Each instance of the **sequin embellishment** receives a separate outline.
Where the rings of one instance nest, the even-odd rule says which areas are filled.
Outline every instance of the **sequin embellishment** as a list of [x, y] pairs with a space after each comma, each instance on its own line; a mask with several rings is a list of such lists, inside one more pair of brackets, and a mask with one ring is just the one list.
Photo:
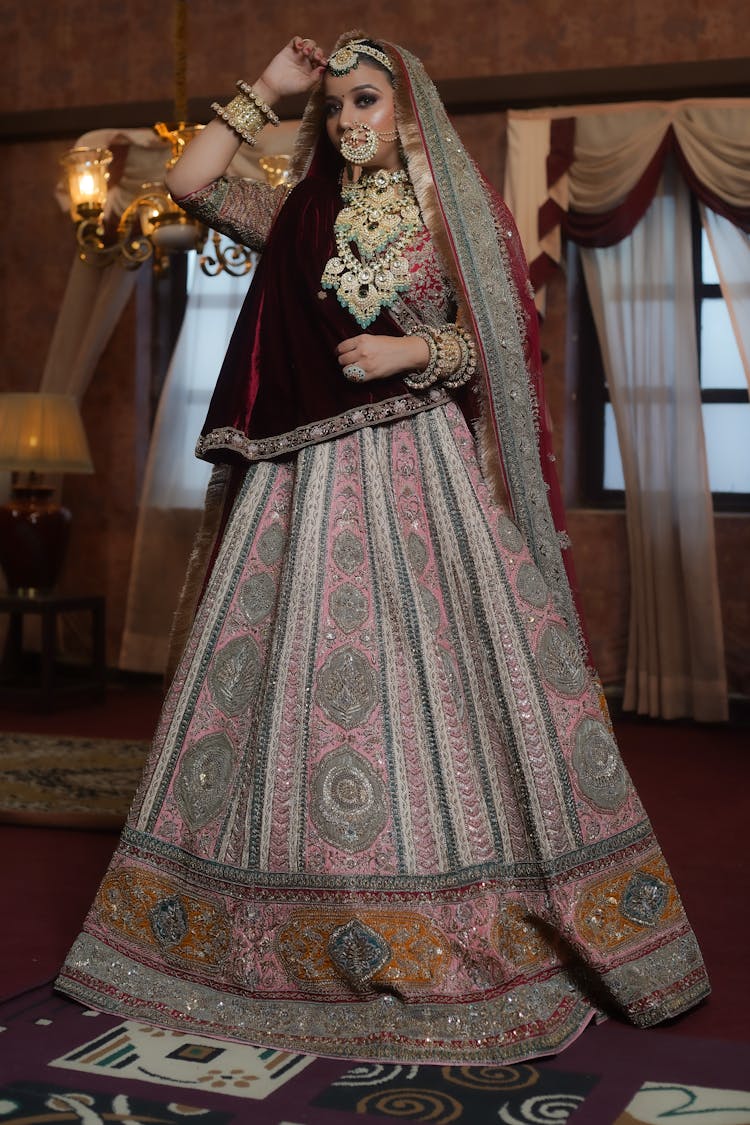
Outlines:
[[368, 613], [368, 602], [364, 593], [350, 583], [345, 583], [332, 592], [329, 599], [329, 607], [331, 615], [338, 626], [345, 633], [351, 633], [366, 621]]
[[124, 867], [106, 874], [96, 898], [95, 907], [101, 924], [106, 924], [139, 945], [159, 949], [163, 957], [197, 966], [205, 973], [223, 964], [229, 944], [229, 925], [227, 915], [220, 902], [197, 896], [175, 881], [164, 877], [149, 869]]
[[311, 817], [321, 836], [330, 843], [348, 852], [359, 852], [370, 846], [384, 828], [388, 818], [384, 783], [366, 759], [345, 746], [328, 754], [314, 769], [311, 781]]
[[344, 978], [348, 980], [354, 987], [363, 987], [391, 958], [391, 948], [381, 935], [357, 919], [353, 919], [334, 930], [329, 939], [327, 949], [332, 962]]
[[237, 716], [247, 708], [255, 696], [259, 683], [261, 671], [261, 660], [257, 645], [251, 637], [238, 637], [231, 641], [218, 651], [214, 657], [209, 672], [208, 680], [213, 697], [221, 711], [228, 716]]
[[501, 907], [494, 924], [492, 934], [495, 947], [514, 969], [531, 966], [556, 959], [553, 954], [552, 948], [542, 935], [538, 924], [531, 916], [528, 908], [523, 902], [511, 900]]
[[318, 673], [316, 698], [318, 703], [327, 716], [345, 729], [351, 729], [364, 721], [377, 703], [375, 675], [366, 658], [356, 649], [345, 647], [337, 650], [328, 657]]
[[431, 591], [424, 586], [420, 586], [419, 591], [423, 606], [427, 615], [430, 627], [433, 632], [437, 632], [440, 626], [441, 616], [441, 610], [439, 601]]
[[663, 913], [669, 897], [669, 887], [659, 879], [642, 871], [636, 871], [631, 877], [622, 895], [620, 909], [623, 915], [630, 920], [645, 926], [653, 926]]
[[569, 633], [560, 625], [550, 624], [544, 630], [539, 641], [536, 654], [541, 671], [547, 681], [562, 695], [575, 696], [582, 692], [586, 681], [586, 673], [575, 642]]
[[517, 526], [508, 516], [501, 514], [498, 519], [497, 526], [498, 533], [501, 543], [509, 550], [517, 553], [523, 549], [524, 543], [523, 535]]
[[266, 573], [258, 573], [250, 577], [242, 586], [240, 593], [240, 604], [250, 624], [259, 624], [272, 611], [275, 601], [276, 588], [272, 576]]
[[663, 857], [657, 855], [641, 864], [636, 871], [625, 871], [595, 881], [581, 892], [575, 912], [575, 923], [577, 931], [588, 945], [599, 950], [611, 950], [638, 940], [646, 927], [670, 927], [684, 917], [680, 901]]
[[528, 603], [538, 608], [544, 607], [548, 600], [548, 589], [539, 569], [531, 563], [523, 563], [518, 570], [517, 579], [518, 594]]
[[167, 949], [177, 945], [186, 936], [188, 928], [187, 915], [184, 905], [178, 896], [171, 896], [161, 900], [153, 906], [149, 912], [149, 918], [154, 936], [161, 947]]
[[[352, 910], [332, 909], [324, 905], [295, 913], [277, 931], [274, 942], [275, 951], [290, 976], [307, 987], [316, 986], [327, 988], [345, 976], [350, 983], [362, 983], [373, 978], [378, 985], [428, 987], [434, 986], [444, 978], [451, 961], [450, 941], [432, 920], [419, 912], [360, 907], [354, 915]], [[378, 967], [374, 965], [386, 948], [390, 953]]]
[[626, 798], [628, 787], [626, 773], [614, 739], [605, 725], [597, 720], [587, 717], [582, 720], [576, 729], [572, 763], [578, 787], [585, 796], [601, 809], [611, 810], [618, 808]]
[[197, 830], [211, 821], [221, 811], [231, 779], [234, 750], [225, 733], [215, 733], [200, 740], [186, 751], [179, 766], [174, 788], [174, 796], [183, 818], [192, 830]]
[[334, 540], [333, 551], [333, 556], [337, 566], [347, 574], [352, 574], [362, 563], [364, 559], [363, 549], [359, 540], [349, 532], [343, 532]]
[[427, 548], [423, 539], [414, 532], [409, 534], [407, 541], [407, 553], [411, 564], [418, 573], [422, 573], [427, 564], [428, 558]]
[[260, 537], [257, 548], [259, 558], [265, 565], [272, 565], [279, 560], [283, 552], [286, 539], [282, 528], [277, 524], [271, 524]]

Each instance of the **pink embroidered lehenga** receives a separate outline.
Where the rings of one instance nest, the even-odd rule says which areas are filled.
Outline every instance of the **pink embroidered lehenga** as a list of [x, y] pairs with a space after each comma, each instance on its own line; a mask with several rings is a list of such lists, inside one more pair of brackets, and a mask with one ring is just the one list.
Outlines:
[[[294, 402], [295, 341], [287, 334], [280, 343], [291, 358], [262, 413], [270, 376], [252, 378], [258, 414], [238, 405], [245, 385], [235, 357], [265, 353], [257, 308], [246, 316], [228, 378], [198, 446], [202, 455], [247, 466], [213, 542], [205, 585], [126, 830], [58, 985], [87, 1004], [170, 1027], [309, 1052], [367, 1059], [505, 1063], [557, 1051], [601, 1011], [647, 1025], [679, 1013], [707, 994], [706, 972], [672, 879], [617, 750], [596, 679], [589, 669], [567, 573], [544, 427], [534, 415], [539, 394], [533, 316], [508, 215], [476, 174], [421, 67], [408, 53], [387, 46], [396, 67], [399, 130], [426, 225], [409, 248], [413, 284], [389, 316], [391, 333], [459, 314], [476, 335], [483, 375], [463, 399], [441, 390], [413, 394], [397, 381], [371, 396], [266, 428], [277, 396]], [[217, 183], [188, 204], [214, 224], [270, 246], [290, 222], [302, 239], [311, 207], [325, 243], [331, 229], [320, 222], [332, 191], [319, 136], [319, 107], [313, 97], [301, 140], [300, 183], [280, 209], [259, 186]], [[263, 275], [253, 301], [299, 303], [301, 323], [327, 304], [313, 288], [323, 264], [312, 254], [309, 278]]]

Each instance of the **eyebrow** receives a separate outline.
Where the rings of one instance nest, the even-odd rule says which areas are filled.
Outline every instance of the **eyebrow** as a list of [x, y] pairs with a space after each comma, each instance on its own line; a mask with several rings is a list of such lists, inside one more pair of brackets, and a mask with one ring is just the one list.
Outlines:
[[[350, 93], [354, 93], [368, 89], [374, 90], [378, 92], [382, 92], [381, 88], [373, 83], [364, 83], [351, 88]], [[339, 95], [332, 95], [326, 95], [326, 100], [339, 100]]]

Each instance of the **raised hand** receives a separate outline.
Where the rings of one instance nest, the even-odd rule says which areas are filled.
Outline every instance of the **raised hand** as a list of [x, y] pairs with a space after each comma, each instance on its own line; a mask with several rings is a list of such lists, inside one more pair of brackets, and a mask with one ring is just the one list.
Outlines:
[[313, 39], [295, 36], [267, 65], [255, 86], [260, 96], [271, 104], [283, 96], [308, 92], [323, 73], [328, 60]]

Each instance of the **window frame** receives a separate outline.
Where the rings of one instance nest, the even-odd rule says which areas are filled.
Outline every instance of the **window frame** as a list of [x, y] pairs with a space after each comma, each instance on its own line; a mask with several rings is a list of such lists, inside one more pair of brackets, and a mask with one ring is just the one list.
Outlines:
[[[579, 504], [599, 509], [621, 509], [625, 507], [625, 490], [604, 488], [605, 412], [611, 401], [595, 324], [585, 283], [579, 247], [568, 240], [566, 254], [568, 277], [568, 330], [575, 345], [569, 349], [569, 361], [574, 367], [575, 396], [579, 402], [578, 437], [576, 444], [579, 462], [575, 489]], [[699, 380], [701, 376], [701, 321], [703, 301], [723, 298], [719, 284], [704, 283], [702, 272], [702, 227], [698, 199], [691, 192], [691, 222], [695, 321]], [[711, 491], [713, 507], [716, 512], [750, 512], [750, 492]], [[748, 403], [748, 391], [737, 388], [705, 388], [701, 387], [701, 403]]]

